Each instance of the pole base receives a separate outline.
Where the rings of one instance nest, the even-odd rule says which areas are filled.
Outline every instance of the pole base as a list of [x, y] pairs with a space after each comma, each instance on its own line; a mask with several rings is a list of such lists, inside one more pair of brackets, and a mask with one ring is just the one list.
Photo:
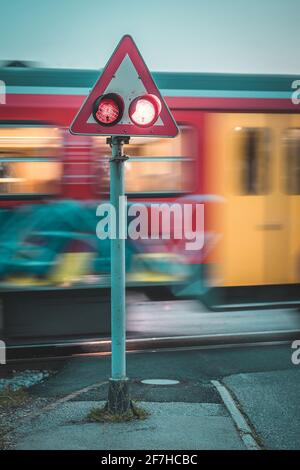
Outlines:
[[129, 391], [129, 381], [126, 377], [126, 379], [114, 380], [116, 379], [110, 379], [109, 382], [108, 399], [106, 407], [107, 411], [111, 414], [116, 415], [122, 415], [128, 413], [131, 409], [131, 403]]

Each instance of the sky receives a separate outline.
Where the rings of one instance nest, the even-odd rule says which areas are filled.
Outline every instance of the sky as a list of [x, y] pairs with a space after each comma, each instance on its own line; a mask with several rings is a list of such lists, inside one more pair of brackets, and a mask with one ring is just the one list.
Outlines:
[[25, 60], [37, 62], [40, 66], [53, 67], [98, 69], [104, 66], [121, 37], [131, 33], [151, 71], [235, 72], [262, 73], [300, 74], [300, 0], [131, 0], [0, 0], [0, 60]]

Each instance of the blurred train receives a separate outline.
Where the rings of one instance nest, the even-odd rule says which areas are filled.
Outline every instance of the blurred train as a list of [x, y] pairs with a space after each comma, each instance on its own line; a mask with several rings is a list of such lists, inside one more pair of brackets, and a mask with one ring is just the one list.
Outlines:
[[[154, 78], [181, 129], [176, 139], [132, 138], [125, 150], [130, 157], [126, 167], [126, 191], [129, 202], [166, 203], [191, 201], [205, 203], [205, 245], [199, 253], [186, 253], [181, 242], [161, 240], [127, 244], [128, 286], [145, 288], [149, 296], [169, 292], [179, 297], [200, 297], [214, 308], [266, 305], [298, 304], [300, 297], [300, 107], [292, 102], [292, 84], [298, 77], [284, 76], [183, 73], [153, 73]], [[7, 290], [104, 286], [109, 285], [109, 242], [95, 242], [96, 204], [109, 198], [109, 148], [102, 137], [78, 137], [70, 135], [68, 128], [80, 106], [99, 75], [98, 71], [31, 68], [32, 67], [0, 67], [0, 78], [6, 89], [5, 104], [0, 104], [0, 216], [2, 228], [0, 236], [0, 289]]]

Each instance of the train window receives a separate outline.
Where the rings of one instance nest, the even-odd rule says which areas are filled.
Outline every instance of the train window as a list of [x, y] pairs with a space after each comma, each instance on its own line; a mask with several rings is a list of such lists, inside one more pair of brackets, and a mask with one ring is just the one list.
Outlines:
[[[194, 130], [190, 127], [182, 126], [179, 134], [175, 139], [153, 138], [131, 138], [130, 143], [124, 150], [130, 157], [125, 166], [126, 170], [126, 190], [127, 194], [149, 194], [158, 193], [162, 194], [179, 193], [184, 193], [192, 191], [194, 187], [193, 155], [195, 151], [195, 139]], [[95, 157], [97, 162], [100, 185], [101, 192], [109, 192], [109, 168], [108, 149], [103, 138], [95, 138]]]
[[269, 191], [269, 158], [270, 136], [270, 130], [266, 128], [247, 128], [237, 127], [235, 130], [239, 145], [238, 158], [238, 179], [239, 191], [245, 195], [255, 195], [264, 194]]
[[291, 128], [286, 130], [284, 136], [285, 158], [285, 169], [284, 173], [285, 185], [285, 192], [289, 194], [300, 195], [300, 128]]
[[2, 126], [0, 129], [0, 196], [15, 195], [25, 195], [36, 194], [51, 195], [58, 191], [61, 174], [61, 165], [58, 159], [61, 146], [60, 134], [58, 129], [47, 127], [18, 127]]

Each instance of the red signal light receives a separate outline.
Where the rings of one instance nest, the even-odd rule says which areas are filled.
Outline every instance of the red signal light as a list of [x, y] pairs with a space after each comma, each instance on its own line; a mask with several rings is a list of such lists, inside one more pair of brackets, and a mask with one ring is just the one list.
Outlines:
[[145, 95], [135, 98], [130, 105], [129, 110], [129, 116], [132, 122], [136, 125], [142, 127], [148, 127], [154, 124], [158, 118], [162, 108], [160, 99], [154, 95], [150, 94], [145, 94]]
[[93, 116], [96, 121], [100, 124], [104, 126], [112, 126], [119, 122], [123, 116], [124, 108], [124, 103], [122, 97], [115, 93], [107, 93], [109, 94], [102, 95], [95, 100], [93, 107]]

